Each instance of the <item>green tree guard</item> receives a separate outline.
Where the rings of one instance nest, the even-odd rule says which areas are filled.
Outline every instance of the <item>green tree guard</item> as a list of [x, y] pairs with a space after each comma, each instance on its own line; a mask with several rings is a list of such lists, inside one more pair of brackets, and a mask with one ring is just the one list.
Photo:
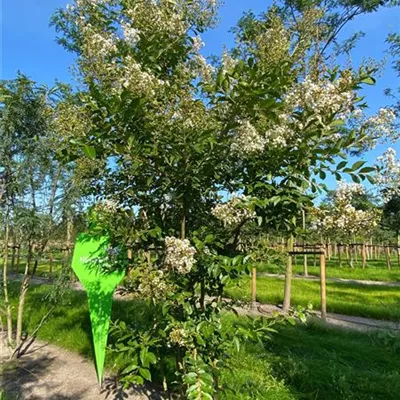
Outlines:
[[115, 289], [124, 276], [125, 271], [110, 271], [100, 268], [100, 264], [99, 260], [106, 260], [108, 238], [104, 237], [100, 238], [94, 238], [87, 234], [80, 234], [76, 241], [72, 262], [72, 267], [87, 293], [92, 330], [97, 376], [100, 386], [102, 382], [106, 348], [112, 304], [113, 296]]

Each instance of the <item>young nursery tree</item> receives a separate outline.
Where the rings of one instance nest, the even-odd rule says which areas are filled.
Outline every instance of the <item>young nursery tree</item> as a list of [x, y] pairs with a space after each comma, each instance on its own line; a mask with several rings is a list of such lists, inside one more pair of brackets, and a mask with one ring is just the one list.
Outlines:
[[[373, 139], [359, 115], [363, 107], [357, 92], [363, 83], [371, 83], [373, 69], [363, 65], [358, 69], [329, 68], [325, 61], [305, 62], [320, 38], [319, 31], [325, 15], [322, 9], [310, 5], [295, 27], [275, 6], [260, 20], [253, 18], [239, 24], [236, 48], [212, 66], [198, 53], [203, 44], [199, 35], [216, 23], [216, 0], [79, 0], [56, 14], [53, 21], [60, 34], [59, 42], [77, 55], [76, 71], [82, 88], [78, 103], [90, 122], [70, 140], [70, 154], [85, 154], [91, 159], [101, 160], [107, 166], [93, 174], [93, 194], [105, 201], [93, 214], [102, 221], [115, 246], [131, 246], [132, 286], [142, 297], [147, 298], [150, 316], [148, 326], [127, 326], [123, 323], [116, 324], [117, 350], [133, 360], [122, 373], [126, 384], [151, 379], [151, 371], [161, 375], [166, 383], [178, 379], [188, 398], [210, 398], [217, 391], [219, 370], [226, 358], [226, 349], [239, 341], [221, 330], [220, 312], [229, 306], [223, 299], [224, 289], [231, 280], [241, 275], [249, 255], [240, 250], [240, 234], [246, 225], [257, 221], [258, 225], [281, 227], [292, 236], [299, 213], [312, 200], [308, 190], [319, 190], [318, 175], [323, 179], [329, 171], [337, 174], [350, 173], [355, 180], [365, 177], [372, 170], [358, 163], [346, 168], [346, 160], [336, 165], [337, 156], [346, 159], [346, 151], [360, 151]], [[176, 376], [167, 375], [167, 367], [175, 358]], [[125, 218], [130, 224], [117, 223]]]
[[[3, 245], [3, 276], [2, 285], [7, 326], [7, 335], [9, 344], [18, 348], [22, 342], [22, 321], [26, 296], [32, 279], [37, 271], [40, 260], [57, 227], [64, 209], [78, 205], [79, 193], [76, 186], [71, 192], [70, 183], [72, 178], [73, 165], [66, 166], [58, 160], [57, 154], [64, 146], [63, 139], [54, 127], [57, 106], [65, 88], [61, 87], [50, 90], [43, 86], [39, 86], [21, 74], [14, 80], [0, 82], [0, 129], [2, 138], [0, 146], [0, 175], [1, 179], [0, 196], [1, 218], [4, 226]], [[16, 331], [14, 336], [12, 312], [8, 290], [9, 279], [8, 262], [8, 246], [13, 238], [14, 245], [18, 237], [20, 247], [26, 252], [26, 261], [21, 283], [16, 316]]]

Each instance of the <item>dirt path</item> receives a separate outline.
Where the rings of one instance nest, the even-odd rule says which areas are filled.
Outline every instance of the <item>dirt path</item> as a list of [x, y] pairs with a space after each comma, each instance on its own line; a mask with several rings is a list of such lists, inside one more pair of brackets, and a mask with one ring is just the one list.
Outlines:
[[94, 364], [79, 355], [41, 341], [36, 341], [18, 361], [5, 362], [7, 350], [3, 339], [0, 343], [0, 353], [2, 386], [5, 391], [12, 399], [25, 400], [112, 400], [123, 399], [130, 400], [163, 399], [157, 391], [143, 386], [125, 391], [117, 384], [115, 378], [109, 377], [105, 378], [102, 388], [98, 386]]
[[[399, 287], [400, 287], [400, 282], [375, 281], [369, 280], [343, 279], [345, 278], [329, 278], [329, 277], [325, 280], [329, 281], [341, 283], [353, 284], [371, 286]], [[319, 276], [311, 275], [307, 277], [300, 275], [294, 275], [293, 278], [295, 279], [299, 279], [316, 281], [320, 280]], [[269, 277], [284, 278], [285, 276], [284, 274], [266, 273], [261, 272], [256, 275], [261, 277], [264, 276]]]

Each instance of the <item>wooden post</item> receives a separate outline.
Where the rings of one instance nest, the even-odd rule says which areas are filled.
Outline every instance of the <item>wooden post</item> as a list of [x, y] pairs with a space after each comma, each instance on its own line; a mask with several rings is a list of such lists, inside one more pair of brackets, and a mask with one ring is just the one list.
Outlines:
[[366, 267], [367, 256], [366, 249], [366, 245], [364, 242], [362, 245], [362, 255], [361, 253], [362, 259], [362, 268], [365, 269]]
[[[303, 247], [303, 252], [305, 249], [305, 244], [306, 244], [305, 240], [306, 222], [306, 216], [305, 211], [306, 210], [302, 209], [302, 219], [303, 237], [303, 241], [302, 239]], [[307, 254], [304, 254], [303, 257], [303, 275], [306, 277], [308, 277], [308, 271]]]
[[256, 308], [257, 296], [257, 273], [256, 268], [254, 265], [252, 269], [251, 289], [251, 303], [252, 308]]
[[385, 248], [386, 264], [388, 270], [391, 270], [391, 265], [390, 254], [390, 250], [389, 246], [386, 246]]
[[[288, 255], [286, 265], [285, 275], [284, 290], [283, 312], [288, 312], [290, 307], [291, 299], [291, 291], [292, 269], [292, 257], [289, 253]], [[288, 241], [288, 250], [289, 252], [293, 251], [293, 236], [291, 235]]]
[[326, 322], [327, 313], [327, 309], [326, 302], [327, 304], [326, 293], [326, 261], [325, 250], [324, 248], [320, 255], [320, 279], [321, 301], [321, 319]]

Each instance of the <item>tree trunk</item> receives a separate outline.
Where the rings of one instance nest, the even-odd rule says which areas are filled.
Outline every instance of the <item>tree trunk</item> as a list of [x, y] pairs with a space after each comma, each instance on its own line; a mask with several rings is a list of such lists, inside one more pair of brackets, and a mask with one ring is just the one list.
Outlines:
[[28, 249], [28, 256], [22, 281], [20, 291], [17, 320], [17, 324], [16, 343], [17, 347], [19, 347], [21, 343], [22, 337], [22, 324], [25, 301], [27, 292], [29, 288], [31, 278], [29, 275], [29, 270], [32, 257], [33, 246], [29, 242]]
[[338, 255], [338, 259], [339, 267], [342, 267], [342, 248], [341, 244], [339, 244], [337, 245]]
[[20, 257], [21, 245], [19, 244], [17, 249], [16, 262], [16, 268], [18, 275], [20, 271], [20, 269], [19, 271]]
[[[291, 292], [292, 270], [292, 256], [289, 254], [287, 259], [285, 275], [284, 292], [283, 310], [284, 312], [288, 312], [290, 307], [291, 299]], [[287, 249], [290, 253], [293, 249], [293, 237], [292, 235], [289, 237]]]
[[400, 269], [400, 234], [398, 231], [397, 236], [397, 250], [396, 248], [397, 252], [398, 266]]
[[4, 304], [6, 316], [7, 330], [7, 340], [9, 345], [13, 344], [12, 343], [13, 336], [11, 306], [9, 302], [8, 283], [8, 248], [9, 232], [8, 215], [7, 220], [5, 227], [5, 233], [3, 247], [3, 285]]

